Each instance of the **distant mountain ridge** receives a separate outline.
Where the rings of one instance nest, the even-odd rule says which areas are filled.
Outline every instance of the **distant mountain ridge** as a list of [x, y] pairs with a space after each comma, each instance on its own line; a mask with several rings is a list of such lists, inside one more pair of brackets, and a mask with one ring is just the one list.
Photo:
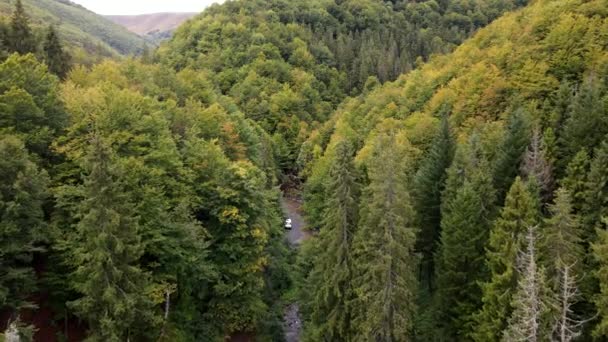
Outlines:
[[183, 23], [198, 14], [193, 12], [179, 13], [173, 13], [166, 12], [162, 13], [158, 13], [138, 15], [109, 15], [105, 17], [110, 20], [145, 38], [156, 41], [160, 39], [169, 38], [172, 32]]
[[[83, 54], [93, 54], [99, 56], [110, 56], [135, 54], [139, 53], [145, 44], [145, 39], [106, 18], [68, 0], [22, 0], [28, 14], [34, 27], [44, 27], [50, 24], [55, 24], [58, 28], [61, 36], [72, 50], [81, 50]], [[0, 20], [10, 18], [14, 7], [14, 1], [8, 0], [0, 0]]]

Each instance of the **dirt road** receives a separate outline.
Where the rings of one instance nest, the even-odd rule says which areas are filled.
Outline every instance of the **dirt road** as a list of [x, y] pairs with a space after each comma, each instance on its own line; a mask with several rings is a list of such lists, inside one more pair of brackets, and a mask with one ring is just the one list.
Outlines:
[[305, 229], [306, 225], [301, 213], [301, 202], [299, 199], [292, 197], [284, 197], [281, 202], [282, 208], [286, 219], [287, 218], [291, 218], [292, 222], [292, 230], [286, 230], [286, 237], [290, 244], [294, 247], [296, 247], [308, 238], [310, 237], [310, 233]]
[[[283, 199], [281, 203], [285, 218], [290, 218], [292, 221], [292, 230], [285, 230], [286, 238], [292, 247], [293, 248], [297, 248], [300, 244], [312, 235], [306, 230], [306, 224], [302, 216], [301, 200], [295, 197], [286, 195]], [[299, 342], [302, 328], [302, 322], [299, 313], [299, 305], [296, 303], [292, 303], [286, 307], [284, 314], [284, 322], [285, 340], [288, 342]]]

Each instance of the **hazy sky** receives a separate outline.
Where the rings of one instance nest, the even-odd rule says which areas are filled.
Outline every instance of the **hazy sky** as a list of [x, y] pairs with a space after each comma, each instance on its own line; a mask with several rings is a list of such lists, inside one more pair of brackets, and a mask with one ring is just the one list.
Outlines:
[[217, 2], [221, 2], [224, 0], [71, 0], [99, 14], [123, 14], [127, 15], [136, 14], [144, 14], [162, 12], [199, 12], [209, 5]]

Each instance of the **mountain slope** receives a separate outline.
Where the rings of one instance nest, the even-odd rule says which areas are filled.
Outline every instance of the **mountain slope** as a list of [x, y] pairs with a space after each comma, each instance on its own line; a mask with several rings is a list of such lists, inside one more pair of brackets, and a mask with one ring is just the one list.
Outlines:
[[[80, 54], [86, 53], [98, 55], [112, 56], [120, 54], [125, 55], [138, 53], [144, 45], [144, 39], [107, 19], [67, 0], [22, 0], [34, 27], [45, 27], [50, 24], [54, 24], [59, 28], [60, 34], [70, 48], [80, 50]], [[13, 10], [13, 1], [7, 0], [0, 0], [0, 17], [10, 17]]]
[[[555, 252], [542, 249], [552, 245], [551, 228], [543, 220], [552, 216], [544, 208], [552, 205], [555, 190], [573, 194], [571, 214], [583, 223], [572, 233], [579, 236], [584, 256], [574, 256], [581, 273], [574, 281], [580, 296], [566, 304], [575, 306], [567, 315], [583, 320], [599, 316], [598, 321], [575, 327], [582, 335], [581, 340], [590, 340], [593, 333], [599, 336], [608, 336], [608, 313], [605, 308], [608, 289], [604, 275], [608, 264], [605, 213], [607, 193], [604, 180], [599, 187], [595, 181], [605, 176], [605, 159], [608, 143], [608, 2], [604, 0], [537, 0], [524, 9], [509, 13], [480, 31], [449, 55], [433, 57], [428, 63], [390, 83], [370, 89], [368, 93], [345, 101], [325, 125], [312, 133], [300, 152], [301, 175], [306, 179], [306, 209], [311, 226], [321, 226], [333, 209], [331, 199], [332, 168], [343, 159], [343, 145], [351, 146], [363, 189], [356, 207], [365, 213], [373, 209], [374, 196], [382, 195], [378, 191], [379, 146], [389, 138], [400, 139], [398, 145], [407, 147], [406, 189], [390, 196], [409, 195], [418, 231], [417, 252], [422, 255], [417, 331], [419, 340], [458, 340], [499, 341], [509, 325], [516, 324], [522, 299], [517, 283], [520, 259], [517, 255], [525, 252], [525, 230], [534, 230], [533, 223], [521, 223], [516, 215], [525, 215], [524, 201], [544, 209], [532, 214], [541, 227], [528, 235], [537, 234], [539, 254]], [[555, 263], [542, 256], [537, 263], [552, 279], [540, 291], [557, 293], [561, 290]], [[538, 338], [550, 335], [553, 322], [539, 317]], [[356, 260], [363, 273], [374, 268], [375, 260]], [[553, 314], [559, 314], [551, 302], [555, 298], [542, 298], [543, 304]], [[589, 287], [594, 274], [601, 278], [601, 289]], [[328, 254], [311, 255], [310, 265], [323, 260]], [[321, 286], [311, 282], [303, 292]], [[313, 307], [317, 304], [313, 296], [306, 305]], [[369, 294], [360, 291], [361, 301]]]
[[158, 53], [161, 61], [179, 70], [187, 68], [208, 72], [208, 77], [223, 94], [231, 97], [244, 114], [261, 123], [266, 130], [274, 134], [281, 154], [281, 163], [289, 172], [295, 163], [300, 145], [306, 138], [310, 127], [326, 120], [348, 94], [357, 95], [375, 83], [392, 80], [436, 53], [446, 53], [476, 31], [506, 11], [522, 6], [526, 1], [502, 1], [482, 0], [474, 3], [465, 1], [424, 2], [363, 0], [334, 1], [330, 0], [298, 1], [272, 0], [251, 0], [247, 1], [232, 1], [210, 7], [200, 15], [181, 26], [170, 41], [160, 47]]
[[105, 17], [139, 35], [149, 38], [169, 37], [173, 31], [185, 21], [195, 16], [198, 13], [153, 13], [155, 14], [133, 15], [109, 15]]

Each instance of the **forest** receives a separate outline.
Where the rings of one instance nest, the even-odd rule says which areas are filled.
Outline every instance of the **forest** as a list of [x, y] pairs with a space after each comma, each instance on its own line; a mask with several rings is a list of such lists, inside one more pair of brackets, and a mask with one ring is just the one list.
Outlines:
[[[11, 1], [9, 16], [0, 23], [0, 341], [302, 341], [307, 342], [490, 341], [608, 341], [608, 0], [233, 0], [212, 6], [177, 29], [171, 39], [136, 56], [117, 50], [105, 58], [74, 47], [62, 24], [36, 25], [37, 11], [27, 1]], [[296, 193], [311, 237], [295, 248], [285, 240], [283, 197]], [[297, 305], [302, 326], [295, 340], [287, 338], [284, 314], [288, 305]], [[50, 3], [79, 8], [65, 0], [43, 0]]]

